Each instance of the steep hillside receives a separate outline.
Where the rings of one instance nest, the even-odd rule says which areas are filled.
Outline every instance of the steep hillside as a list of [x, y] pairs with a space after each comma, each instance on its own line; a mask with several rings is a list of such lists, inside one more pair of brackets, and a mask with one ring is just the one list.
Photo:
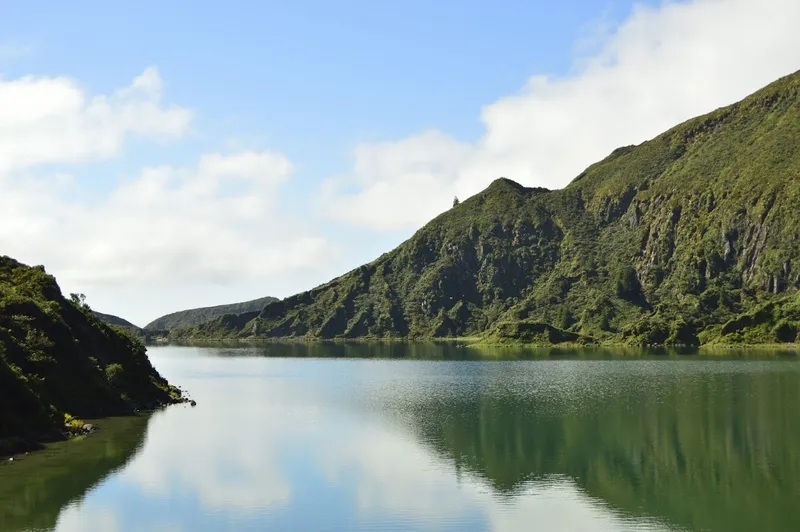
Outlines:
[[148, 359], [143, 345], [120, 329], [107, 325], [94, 316], [91, 311], [79, 298], [65, 299], [53, 277], [47, 274], [41, 266], [29, 267], [7, 257], [0, 256], [0, 391], [0, 454], [29, 446], [35, 441], [60, 438], [74, 417], [96, 417], [128, 413], [138, 408], [149, 407], [177, 401], [181, 394], [156, 372]]
[[238, 303], [193, 309], [176, 312], [158, 318], [145, 326], [145, 330], [168, 330], [199, 325], [207, 322], [215, 318], [229, 314], [234, 314], [234, 315], [261, 310], [264, 306], [272, 302], [279, 301], [275, 297], [263, 297], [254, 300]]
[[495, 180], [487, 189], [436, 218], [395, 250], [322, 286], [266, 306], [261, 312], [221, 318], [182, 334], [195, 337], [296, 337], [315, 338], [485, 336], [491, 340], [542, 343], [610, 341], [637, 344], [760, 343], [795, 341], [800, 323], [800, 208], [800, 72], [776, 82], [736, 104], [686, 122], [640, 145], [620, 148], [581, 174], [563, 190], [530, 189], [506, 179]]

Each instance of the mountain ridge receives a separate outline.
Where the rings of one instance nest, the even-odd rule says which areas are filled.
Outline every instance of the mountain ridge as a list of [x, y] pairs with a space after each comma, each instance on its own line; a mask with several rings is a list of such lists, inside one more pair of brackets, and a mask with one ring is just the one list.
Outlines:
[[795, 213], [800, 194], [800, 78], [800, 71], [773, 83], [741, 101], [684, 122], [639, 145], [621, 147], [588, 168], [561, 190], [530, 188], [500, 177], [482, 191], [436, 217], [394, 250], [319, 287], [270, 304], [248, 319], [216, 320], [181, 333], [182, 338], [428, 338], [478, 335], [488, 341], [539, 343], [583, 342], [587, 343], [674, 344], [775, 343], [795, 341], [800, 324], [800, 267], [800, 217]]
[[94, 315], [103, 321], [109, 324], [127, 328], [132, 329], [140, 329], [139, 327], [129, 321], [117, 316], [103, 313], [95, 311], [91, 311]]
[[114, 315], [106, 314], [95, 311], [91, 311], [93, 315], [105, 323], [116, 327], [120, 327], [128, 333], [146, 344], [161, 342], [168, 337], [169, 331], [161, 329], [144, 329], [124, 319]]
[[173, 312], [162, 316], [145, 325], [144, 330], [148, 331], [152, 330], [161, 331], [202, 324], [215, 318], [229, 314], [240, 314], [257, 310], [261, 310], [265, 305], [279, 299], [269, 296], [238, 303], [226, 304], [206, 307], [202, 307]]

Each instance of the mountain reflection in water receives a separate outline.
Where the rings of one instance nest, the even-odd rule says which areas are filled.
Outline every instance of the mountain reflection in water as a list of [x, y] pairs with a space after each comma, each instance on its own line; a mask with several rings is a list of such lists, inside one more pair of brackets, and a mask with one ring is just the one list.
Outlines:
[[[558, 360], [519, 354], [531, 360], [480, 360], [488, 354], [427, 344], [410, 347], [335, 346], [328, 354], [356, 358], [324, 358], [325, 347], [292, 347], [302, 358], [285, 358], [287, 347], [218, 348], [160, 347], [149, 350], [157, 368], [169, 379], [189, 389], [198, 407], [176, 406], [159, 412], [139, 424], [139, 434], [100, 444], [103, 430], [79, 443], [117, 451], [101, 472], [75, 458], [58, 481], [49, 480], [45, 457], [0, 468], [0, 530], [48, 529], [67, 530], [431, 530], [799, 530], [800, 512], [794, 505], [800, 498], [800, 421], [794, 409], [800, 399], [800, 363], [791, 360], [675, 358]], [[19, 466], [29, 467], [25, 475], [5, 476]], [[28, 495], [14, 495], [25, 485]]]

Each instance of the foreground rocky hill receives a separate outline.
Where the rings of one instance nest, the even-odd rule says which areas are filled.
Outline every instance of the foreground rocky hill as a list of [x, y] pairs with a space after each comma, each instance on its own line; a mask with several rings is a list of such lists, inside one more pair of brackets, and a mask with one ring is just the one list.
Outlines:
[[157, 373], [147, 357], [144, 346], [122, 329], [104, 324], [78, 297], [64, 298], [54, 278], [46, 273], [42, 266], [30, 267], [0, 255], [0, 455], [32, 446], [37, 441], [58, 439], [71, 431], [80, 431], [83, 425], [78, 419], [130, 413], [136, 409], [147, 408], [178, 401], [181, 393]]
[[497, 179], [485, 190], [431, 221], [403, 244], [374, 261], [314, 289], [265, 306], [260, 312], [225, 316], [182, 333], [183, 338], [277, 338], [442, 337], [479, 335], [494, 341], [546, 343], [575, 342], [618, 342], [632, 344], [710, 344], [794, 342], [800, 325], [800, 142], [800, 72], [779, 80], [738, 103], [688, 121], [640, 145], [622, 147], [588, 169], [562, 190], [527, 188], [507, 179]]

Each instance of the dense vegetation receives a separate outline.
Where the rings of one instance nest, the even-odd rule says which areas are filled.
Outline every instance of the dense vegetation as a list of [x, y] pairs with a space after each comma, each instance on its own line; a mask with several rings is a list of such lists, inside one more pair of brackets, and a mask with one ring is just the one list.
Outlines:
[[158, 318], [145, 326], [145, 331], [167, 331], [184, 327], [189, 327], [203, 324], [218, 317], [230, 314], [235, 315], [255, 311], [260, 311], [265, 305], [278, 300], [269, 296], [245, 302], [207, 307], [193, 309], [176, 312]]
[[0, 454], [26, 448], [36, 441], [61, 438], [65, 432], [81, 430], [82, 424], [78, 418], [94, 417], [130, 413], [136, 409], [153, 407], [178, 400], [181, 393], [158, 374], [147, 357], [143, 344], [120, 328], [107, 325], [94, 315], [81, 297], [74, 295], [69, 300], [63, 297], [54, 278], [46, 273], [42, 266], [28, 267], [10, 258], [0, 256], [0, 391]]
[[527, 188], [507, 179], [497, 179], [485, 191], [458, 204], [423, 227], [411, 239], [376, 260], [312, 290], [267, 305], [260, 312], [222, 317], [176, 336], [200, 338], [315, 338], [484, 336], [488, 341], [542, 343], [715, 344], [795, 342], [800, 324], [800, 209], [800, 72], [777, 81], [740, 102], [686, 122], [640, 145], [620, 148], [581, 174], [562, 190]]

